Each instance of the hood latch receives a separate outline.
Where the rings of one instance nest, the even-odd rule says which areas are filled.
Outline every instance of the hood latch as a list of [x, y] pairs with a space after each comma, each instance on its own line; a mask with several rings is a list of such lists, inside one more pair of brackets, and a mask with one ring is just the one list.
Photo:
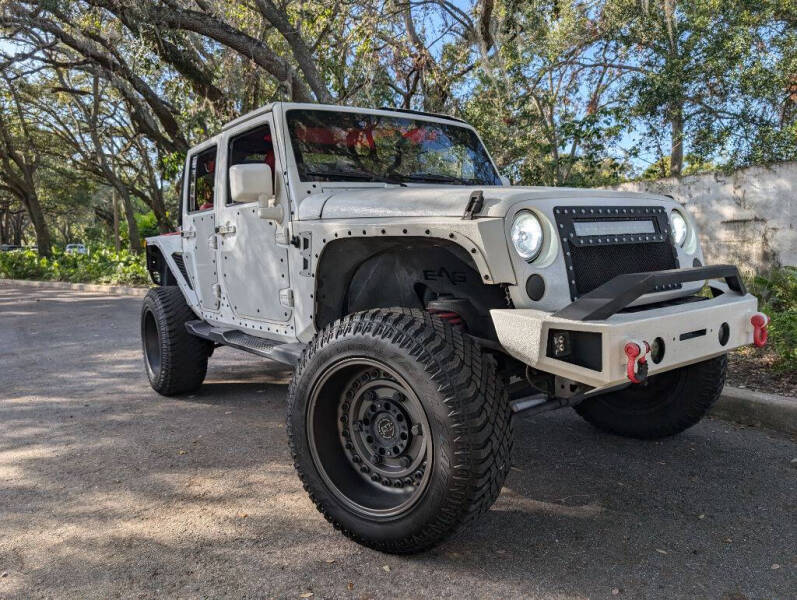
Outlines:
[[463, 220], [473, 220], [475, 215], [480, 212], [484, 204], [483, 190], [477, 190], [472, 192], [469, 199], [463, 216]]

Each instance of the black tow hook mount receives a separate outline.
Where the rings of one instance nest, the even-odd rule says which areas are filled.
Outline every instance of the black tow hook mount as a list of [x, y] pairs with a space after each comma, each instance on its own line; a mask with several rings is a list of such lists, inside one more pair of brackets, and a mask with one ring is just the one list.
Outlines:
[[463, 216], [463, 220], [473, 220], [476, 214], [480, 212], [484, 204], [483, 190], [477, 190], [472, 192], [469, 199]]

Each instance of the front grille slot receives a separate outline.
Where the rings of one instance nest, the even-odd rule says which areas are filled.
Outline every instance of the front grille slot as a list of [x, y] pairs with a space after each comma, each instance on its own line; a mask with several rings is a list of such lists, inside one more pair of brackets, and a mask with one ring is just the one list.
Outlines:
[[[657, 271], [679, 268], [677, 255], [671, 241], [667, 212], [661, 207], [556, 207], [554, 211], [563, 248], [572, 300], [576, 299], [621, 274]], [[682, 284], [672, 284], [662, 290], [680, 288]]]

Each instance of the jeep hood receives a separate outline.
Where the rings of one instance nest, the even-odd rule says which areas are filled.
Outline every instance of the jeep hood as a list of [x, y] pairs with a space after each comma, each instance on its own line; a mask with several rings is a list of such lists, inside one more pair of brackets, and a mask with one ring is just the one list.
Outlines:
[[551, 198], [595, 200], [603, 198], [616, 200], [622, 198], [640, 201], [662, 201], [661, 197], [649, 194], [578, 188], [528, 187], [508, 187], [418, 186], [412, 185], [405, 187], [363, 187], [343, 189], [329, 189], [302, 199], [299, 205], [298, 220], [336, 219], [341, 220], [368, 218], [414, 217], [462, 217], [472, 192], [479, 190], [483, 191], [485, 204], [478, 216], [504, 217], [510, 208], [515, 203]]

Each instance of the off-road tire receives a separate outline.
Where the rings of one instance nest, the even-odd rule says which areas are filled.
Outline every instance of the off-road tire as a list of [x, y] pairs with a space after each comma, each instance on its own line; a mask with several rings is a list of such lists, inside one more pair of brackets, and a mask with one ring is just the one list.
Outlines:
[[[303, 353], [290, 386], [287, 431], [295, 468], [306, 490], [318, 509], [334, 527], [356, 542], [383, 552], [402, 554], [416, 553], [432, 547], [489, 509], [498, 496], [510, 467], [512, 440], [511, 415], [505, 387], [497, 377], [495, 359], [459, 329], [424, 311], [398, 308], [365, 311], [344, 317], [319, 332]], [[422, 404], [432, 432], [433, 447], [428, 482], [418, 500], [403, 513], [391, 519], [366, 518], [349, 509], [324, 480], [311, 454], [307, 421], [308, 401], [318, 377], [338, 361], [355, 360], [358, 356], [383, 362], [407, 381]]]
[[185, 323], [197, 318], [186, 302], [180, 289], [175, 286], [159, 286], [149, 290], [144, 300], [141, 315], [141, 331], [145, 368], [152, 388], [160, 394], [170, 396], [192, 392], [200, 387], [206, 375], [208, 358], [212, 350], [212, 343], [192, 335], [185, 329]]
[[650, 377], [644, 384], [630, 386], [619, 391], [598, 396], [578, 404], [575, 409], [578, 414], [599, 429], [622, 436], [643, 439], [655, 439], [675, 435], [698, 423], [717, 400], [724, 386], [727, 367], [727, 354], [715, 358]]

